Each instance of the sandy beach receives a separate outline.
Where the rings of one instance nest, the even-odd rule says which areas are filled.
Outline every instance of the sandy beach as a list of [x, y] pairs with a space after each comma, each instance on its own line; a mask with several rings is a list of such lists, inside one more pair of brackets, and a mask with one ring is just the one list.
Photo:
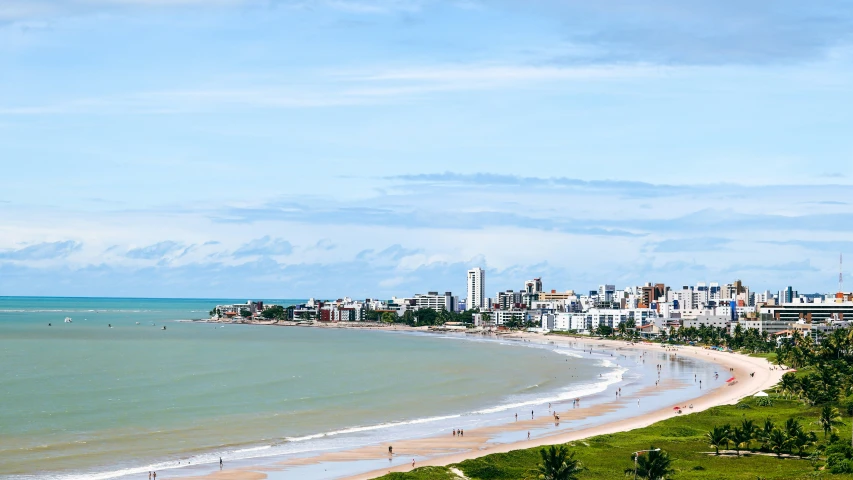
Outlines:
[[[669, 403], [657, 409], [617, 421], [612, 421], [585, 428], [561, 431], [527, 440], [525, 433], [554, 423], [553, 412], [533, 418], [525, 417], [503, 425], [466, 430], [464, 437], [437, 436], [397, 441], [393, 443], [393, 457], [388, 455], [389, 443], [371, 445], [349, 450], [334, 451], [308, 457], [291, 459], [261, 466], [229, 469], [206, 475], [180, 478], [220, 480], [256, 480], [266, 478], [286, 478], [288, 470], [304, 467], [360, 462], [374, 468], [356, 475], [329, 475], [335, 478], [348, 478], [352, 480], [367, 480], [392, 472], [412, 470], [411, 459], [417, 459], [415, 467], [446, 465], [489, 454], [553, 444], [570, 442], [597, 435], [633, 430], [678, 415]], [[773, 387], [785, 372], [780, 367], [775, 369], [764, 359], [733, 353], [720, 352], [699, 347], [681, 347], [666, 349], [658, 344], [629, 343], [624, 341], [572, 337], [519, 332], [505, 335], [501, 338], [542, 343], [582, 345], [586, 349], [660, 354], [664, 352], [669, 355], [714, 363], [732, 371], [721, 371], [722, 381], [731, 376], [738, 380], [731, 384], [720, 382], [721, 386], [706, 389], [683, 404], [681, 416], [705, 410], [718, 405], [733, 404], [742, 398]], [[650, 387], [645, 387], [628, 398], [621, 397], [602, 403], [586, 406], [582, 399], [579, 407], [556, 410], [561, 422], [568, 423], [580, 419], [600, 416], [624, 407], [629, 403], [642, 401]], [[658, 388], [665, 389], [675, 387], [674, 380], [662, 379]], [[519, 439], [497, 443], [493, 439], [508, 437]], [[380, 462], [390, 458], [389, 465], [379, 468]]]

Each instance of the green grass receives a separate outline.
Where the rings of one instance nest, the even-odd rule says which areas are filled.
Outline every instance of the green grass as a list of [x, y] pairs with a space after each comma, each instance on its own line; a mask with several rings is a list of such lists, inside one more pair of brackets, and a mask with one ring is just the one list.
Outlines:
[[411, 472], [401, 473], [400, 472], [390, 473], [382, 477], [383, 480], [459, 480], [459, 477], [452, 473], [446, 467], [428, 467], [430, 466], [417, 468]]
[[776, 364], [777, 356], [778, 355], [774, 352], [769, 352], [771, 353], [749, 353], [749, 356], [763, 358], [769, 360], [767, 361], [773, 364]]
[[[795, 480], [821, 478], [837, 480], [853, 480], [853, 474], [833, 475], [826, 472], [817, 472], [808, 460], [786, 459], [760, 455], [734, 457], [707, 455], [714, 450], [706, 442], [705, 434], [715, 426], [728, 423], [734, 426], [744, 418], [753, 420], [760, 426], [767, 417], [781, 425], [789, 417], [798, 417], [804, 428], [813, 430], [822, 441], [823, 433], [815, 423], [819, 409], [806, 407], [800, 402], [786, 400], [773, 396], [773, 406], [759, 407], [752, 396], [733, 406], [720, 406], [695, 414], [679, 416], [633, 431], [594, 437], [568, 444], [587, 469], [579, 478], [600, 479], [625, 478], [624, 470], [631, 466], [631, 453], [654, 445], [668, 452], [673, 461], [674, 479], [753, 480], [759, 478], [779, 480]], [[455, 466], [472, 480], [518, 480], [535, 478], [534, 472], [539, 461], [539, 447], [486, 456], [461, 462]], [[381, 480], [439, 480], [456, 478], [447, 470], [441, 467], [430, 467], [429, 472], [418, 469], [410, 473], [401, 473], [383, 476]], [[850, 424], [838, 428], [842, 436], [850, 433]], [[436, 476], [445, 472], [448, 477]]]

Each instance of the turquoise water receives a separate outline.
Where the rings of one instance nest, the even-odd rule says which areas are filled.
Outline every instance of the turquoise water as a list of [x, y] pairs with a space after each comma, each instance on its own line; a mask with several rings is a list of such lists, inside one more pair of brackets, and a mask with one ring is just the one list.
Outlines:
[[[235, 300], [85, 299], [0, 297], [0, 394], [0, 475], [15, 478], [109, 478], [187, 462], [212, 462], [220, 456], [230, 459], [311, 452], [323, 449], [347, 447], [452, 428], [458, 422], [483, 421], [511, 405], [531, 404], [594, 385], [612, 369], [591, 361], [562, 355], [552, 349], [423, 335], [373, 331], [214, 324], [178, 321], [205, 317], [214, 304]], [[67, 315], [74, 323], [62, 323]]]

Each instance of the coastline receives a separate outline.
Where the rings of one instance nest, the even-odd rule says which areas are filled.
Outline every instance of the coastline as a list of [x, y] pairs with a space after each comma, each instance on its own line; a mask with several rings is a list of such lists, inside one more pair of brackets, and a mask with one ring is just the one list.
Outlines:
[[[243, 480], [290, 478], [297, 470], [308, 478], [347, 478], [355, 480], [370, 479], [392, 472], [412, 470], [411, 460], [416, 458], [416, 467], [446, 465], [489, 454], [558, 443], [564, 443], [598, 435], [641, 428], [673, 416], [672, 405], [668, 403], [659, 408], [626, 418], [611, 419], [591, 426], [582, 426], [574, 430], [560, 429], [550, 432], [545, 428], [554, 421], [548, 416], [494, 426], [466, 429], [465, 437], [451, 442], [443, 435], [393, 441], [394, 455], [390, 459], [387, 453], [388, 443], [369, 445], [347, 450], [333, 451], [261, 465], [245, 465], [212, 473], [177, 477], [186, 479]], [[701, 411], [718, 405], [735, 403], [742, 398], [777, 384], [785, 370], [772, 370], [766, 359], [709, 350], [699, 347], [677, 347], [670, 355], [733, 368], [738, 383], [711, 388], [684, 403], [684, 414]], [[514, 332], [489, 336], [494, 339], [520, 341], [559, 346], [580, 345], [587, 349], [661, 354], [666, 351], [660, 344], [629, 344], [625, 341]], [[567, 424], [574, 421], [605, 418], [625, 407], [626, 402], [639, 401], [652, 393], [646, 385], [626, 400], [618, 398], [588, 407], [574, 409], [557, 406], [561, 421]], [[426, 327], [400, 327], [377, 325], [367, 328], [390, 331], [425, 331]], [[679, 387], [661, 380], [662, 390]], [[323, 326], [319, 328], [365, 328], [361, 326]], [[319, 467], [340, 467], [340, 475]], [[536, 431], [534, 438], [526, 440], [524, 431]], [[351, 474], [354, 468], [364, 473]], [[749, 377], [749, 372], [755, 372], [755, 377]]]

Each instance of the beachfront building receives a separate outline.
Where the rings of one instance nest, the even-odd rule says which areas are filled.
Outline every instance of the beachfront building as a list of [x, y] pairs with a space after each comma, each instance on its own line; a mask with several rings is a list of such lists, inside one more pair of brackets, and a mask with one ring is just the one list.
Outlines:
[[791, 329], [795, 321], [777, 320], [772, 315], [762, 314], [756, 318], [740, 318], [737, 323], [744, 329], [757, 329], [760, 334], [776, 334]]
[[485, 292], [485, 271], [477, 266], [467, 272], [467, 292], [466, 307], [469, 309], [481, 309], [487, 308]]
[[440, 294], [437, 292], [429, 292], [426, 294], [417, 294], [414, 296], [415, 306], [415, 310], [430, 308], [437, 311], [444, 310], [451, 312], [455, 311], [456, 307], [456, 299], [451, 292], [444, 292], [444, 294]]
[[242, 318], [245, 311], [249, 312], [250, 316], [253, 316], [263, 311], [264, 307], [263, 301], [255, 301], [249, 300], [245, 303], [239, 304], [217, 305], [214, 309], [214, 316], [221, 318]]
[[522, 324], [528, 321], [527, 311], [522, 309], [508, 309], [504, 310], [494, 310], [491, 315], [494, 325], [501, 326], [509, 324], [513, 320], [514, 320]]
[[809, 303], [789, 303], [775, 306], [765, 307], [760, 313], [770, 315], [776, 320], [782, 321], [795, 322], [802, 319], [808, 322], [821, 321], [827, 321], [833, 319], [842, 320], [846, 319], [853, 320], [853, 302], [828, 302], [817, 299]]
[[724, 315], [700, 315], [694, 318], [683, 320], [682, 326], [686, 328], [692, 327], [699, 328], [702, 326], [718, 328], [722, 328], [728, 331], [731, 324], [731, 317]]

